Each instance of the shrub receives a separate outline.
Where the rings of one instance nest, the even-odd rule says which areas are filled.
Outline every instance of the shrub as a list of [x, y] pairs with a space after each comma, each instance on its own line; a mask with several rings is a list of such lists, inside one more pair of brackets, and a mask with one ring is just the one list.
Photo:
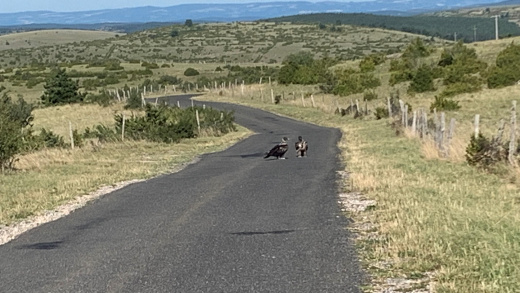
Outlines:
[[138, 109], [142, 107], [143, 106], [142, 97], [142, 92], [141, 87], [135, 88], [132, 87], [129, 91], [129, 97], [127, 97], [127, 102], [125, 106], [125, 109]]
[[[201, 135], [201, 133], [218, 136], [236, 130], [234, 124], [234, 117], [232, 112], [221, 112], [211, 108], [191, 107], [186, 109], [182, 109], [174, 107], [168, 107], [164, 105], [158, 106], [154, 106], [147, 104], [145, 110], [145, 116], [136, 116], [125, 119], [125, 137], [136, 140], [146, 140], [158, 142], [173, 143], [185, 138], [192, 138]], [[116, 129], [113, 133], [121, 133], [122, 127], [122, 115], [115, 115]], [[197, 124], [195, 111], [199, 112], [201, 132], [199, 134]]]
[[434, 91], [435, 89], [433, 83], [433, 75], [431, 67], [423, 65], [418, 68], [413, 77], [410, 85], [408, 90], [409, 92], [420, 93], [430, 91]]
[[46, 130], [45, 128], [42, 128], [39, 135], [37, 136], [37, 140], [44, 146], [42, 147], [53, 148], [62, 148], [66, 147], [63, 137], [54, 133], [50, 130]]
[[22, 146], [22, 138], [19, 125], [13, 121], [9, 120], [7, 114], [4, 110], [0, 108], [0, 167], [3, 174], [7, 168], [12, 170], [13, 164], [16, 160], [15, 156], [20, 153]]
[[470, 76], [465, 77], [462, 82], [453, 83], [448, 85], [441, 93], [440, 95], [444, 97], [452, 97], [459, 94], [477, 92], [481, 90], [481, 86], [480, 79], [476, 77]]
[[106, 90], [101, 90], [100, 89], [99, 94], [92, 94], [92, 93], [87, 95], [85, 101], [91, 103], [95, 103], [97, 104], [105, 107], [110, 105], [113, 100], [113, 99]]
[[191, 68], [187, 68], [184, 72], [184, 75], [187, 76], [196, 76], [200, 74], [196, 69], [189, 67]]
[[466, 160], [470, 165], [480, 167], [487, 170], [491, 170], [498, 162], [503, 161], [506, 157], [505, 150], [498, 140], [494, 138], [490, 140], [485, 137], [480, 133], [477, 138], [473, 134], [470, 139], [470, 143], [466, 149]]
[[73, 81], [67, 74], [64, 69], [56, 69], [52, 74], [44, 86], [45, 90], [41, 98], [42, 103], [47, 106], [62, 104], [82, 102], [84, 98], [85, 94], [81, 94], [78, 92], [79, 86], [77, 81]]
[[[20, 98], [17, 103], [13, 103], [7, 93], [4, 93], [0, 98], [0, 167], [3, 173], [7, 169], [12, 169], [13, 164], [16, 160], [16, 155], [23, 151], [24, 143], [24, 139], [26, 135], [30, 135], [30, 124], [33, 120], [32, 111], [34, 107]], [[24, 129], [28, 127], [28, 130]]]
[[377, 93], [375, 91], [371, 90], [372, 91], [365, 91], [363, 96], [363, 100], [366, 101], [371, 101], [377, 99], [378, 97]]
[[435, 108], [437, 110], [446, 111], [457, 110], [461, 108], [461, 107], [458, 102], [448, 98], [441, 96], [435, 96], [435, 100], [430, 106], [430, 111], [433, 112]]
[[388, 118], [389, 116], [388, 108], [386, 107], [377, 107], [374, 114], [377, 120], [383, 119], [384, 118]]
[[520, 80], [520, 45], [510, 44], [509, 46], [498, 54], [496, 61], [496, 67], [491, 68], [489, 72], [488, 77], [487, 83], [489, 88], [496, 88], [513, 85]]

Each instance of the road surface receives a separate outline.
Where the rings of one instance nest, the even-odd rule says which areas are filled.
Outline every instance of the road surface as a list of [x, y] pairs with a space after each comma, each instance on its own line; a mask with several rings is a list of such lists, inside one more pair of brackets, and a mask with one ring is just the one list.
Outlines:
[[[350, 221], [341, 213], [337, 200], [336, 171], [341, 169], [336, 146], [341, 134], [338, 130], [311, 125], [250, 108], [235, 105], [204, 103], [209, 106], [233, 110], [238, 123], [257, 133], [222, 152], [205, 155], [197, 162], [176, 173], [165, 175], [140, 183], [136, 183], [106, 195], [65, 217], [40, 226], [21, 235], [16, 239], [0, 247], [0, 292], [69, 292], [313, 292], [358, 292], [363, 277], [347, 227]], [[300, 134], [309, 142], [309, 155], [305, 158], [296, 158], [295, 150], [291, 147], [286, 160], [263, 159], [263, 153], [268, 150], [284, 136], [290, 137], [290, 147]], [[169, 102], [189, 107], [190, 103], [186, 96], [167, 98]]]

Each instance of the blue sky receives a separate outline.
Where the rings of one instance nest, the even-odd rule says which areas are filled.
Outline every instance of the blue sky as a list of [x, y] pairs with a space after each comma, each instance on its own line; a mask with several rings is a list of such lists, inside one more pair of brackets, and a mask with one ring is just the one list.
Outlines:
[[[275, 2], [276, 0], [196, 0], [141, 0], [2, 0], [3, 3], [0, 6], [0, 13], [7, 13], [29, 11], [48, 10], [50, 11], [63, 12], [93, 10], [146, 6], [156, 6], [163, 7], [191, 3], [244, 3], [251, 2], [260, 3]], [[338, 2], [355, 2], [366, 1], [368, 0], [334, 0]], [[322, 1], [310, 0], [306, 0], [310, 2], [320, 2]], [[286, 2], [295, 0], [277, 0]]]

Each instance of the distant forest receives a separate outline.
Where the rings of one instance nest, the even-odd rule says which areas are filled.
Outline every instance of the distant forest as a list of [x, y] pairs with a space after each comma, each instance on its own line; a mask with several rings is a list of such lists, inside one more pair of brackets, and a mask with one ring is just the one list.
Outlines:
[[147, 23], [109, 23], [87, 24], [34, 24], [10, 26], [0, 26], [0, 35], [19, 32], [54, 29], [67, 29], [90, 30], [97, 30], [124, 33], [130, 33], [172, 25], [179, 23], [169, 22], [149, 22]]
[[[360, 13], [318, 13], [316, 14], [307, 14], [290, 16], [261, 20], [272, 22], [313, 23], [321, 25], [323, 29], [337, 30], [336, 26], [341, 24], [368, 27], [380, 28], [418, 34], [450, 40], [462, 40], [467, 43], [477, 41], [481, 41], [495, 39], [495, 18], [471, 17], [451, 17], [429, 16], [398, 16], [380, 15]], [[499, 34], [500, 39], [513, 36], [520, 36], [520, 27], [517, 25], [508, 21], [507, 17], [503, 17], [498, 20]]]

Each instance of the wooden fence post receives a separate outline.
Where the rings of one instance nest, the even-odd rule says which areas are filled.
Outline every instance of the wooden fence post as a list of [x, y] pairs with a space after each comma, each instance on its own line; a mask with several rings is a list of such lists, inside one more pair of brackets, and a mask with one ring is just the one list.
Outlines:
[[445, 150], [444, 140], [445, 134], [445, 113], [443, 112], [441, 112], [440, 124], [439, 131], [439, 135], [438, 133], [439, 139], [439, 143], [438, 141], [439, 146], [438, 146], [441, 153], [444, 157], [446, 155]]
[[475, 139], [478, 139], [479, 135], [479, 123], [480, 115], [478, 114], [476, 114], [474, 120], [474, 135]]
[[447, 138], [446, 145], [446, 156], [449, 157], [450, 155], [450, 149], [452, 140], [454, 135], [455, 129], [456, 120], [455, 118], [451, 118], [450, 122], [450, 126]]
[[404, 122], [403, 126], [405, 127], [406, 130], [408, 127], [408, 105], [405, 104], [404, 108], [403, 117]]
[[391, 104], [390, 99], [391, 98], [387, 97], [387, 101], [388, 113], [390, 118], [393, 117], [392, 108]]
[[311, 93], [311, 97], [312, 107], [315, 108], [316, 108], [315, 101], [314, 102], [314, 97]]
[[404, 101], [400, 100], [399, 100], [401, 115], [401, 123], [404, 127], [405, 122], [404, 121], [405, 117], [404, 115], [405, 109], [405, 105]]
[[74, 142], [73, 131], [71, 121], [69, 121], [69, 131], [71, 143], [71, 148], [74, 149], [75, 147]]
[[274, 95], [274, 89], [271, 88], [271, 94], [272, 104], [276, 103], [275, 102]]
[[516, 154], [516, 105], [516, 101], [512, 101], [511, 120], [511, 127], [510, 138], [509, 153], [508, 158], [509, 162], [511, 165], [516, 166], [515, 156]]
[[124, 141], [125, 127], [126, 120], [125, 115], [124, 113], [122, 116], [122, 126], [121, 137], [122, 141]]
[[201, 130], [200, 121], [198, 109], [196, 109], [196, 117], [198, 129], [198, 133], [200, 134]]
[[417, 125], [417, 111], [414, 111], [413, 113], [412, 128], [412, 132], [414, 136], [416, 135]]
[[425, 138], [427, 134], [428, 124], [427, 112], [425, 111], [424, 110], [422, 121], [423, 119], [421, 130], [421, 138]]

